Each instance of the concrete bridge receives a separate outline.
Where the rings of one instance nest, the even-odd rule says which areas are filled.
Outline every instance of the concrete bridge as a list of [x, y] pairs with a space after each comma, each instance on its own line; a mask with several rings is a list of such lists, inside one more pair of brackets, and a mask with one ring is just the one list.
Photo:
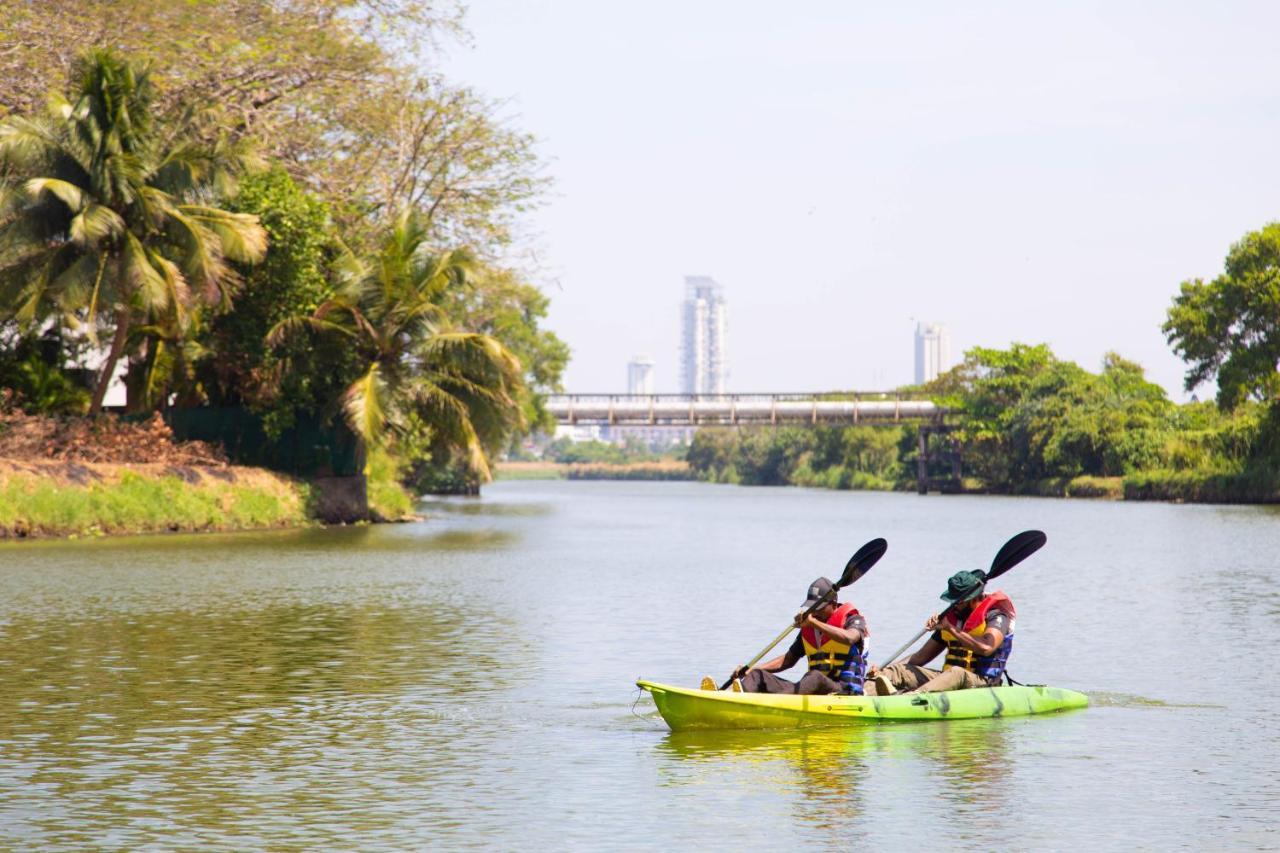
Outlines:
[[830, 399], [829, 395], [775, 394], [677, 395], [564, 394], [547, 397], [547, 409], [560, 424], [649, 427], [678, 427], [764, 425], [889, 425], [913, 422], [919, 425], [916, 461], [918, 491], [958, 491], [961, 485], [960, 450], [949, 434], [953, 428], [943, 421], [947, 411], [930, 401], [890, 392], [858, 392], [839, 395], [840, 399]]
[[941, 423], [945, 411], [929, 400], [917, 399], [895, 393], [860, 392], [839, 395], [840, 399], [833, 399], [828, 395], [785, 394], [657, 395], [581, 394], [553, 395], [547, 398], [547, 408], [560, 424], [573, 425], [663, 426], [673, 427], [759, 425], [857, 425], [894, 424], [908, 421]]

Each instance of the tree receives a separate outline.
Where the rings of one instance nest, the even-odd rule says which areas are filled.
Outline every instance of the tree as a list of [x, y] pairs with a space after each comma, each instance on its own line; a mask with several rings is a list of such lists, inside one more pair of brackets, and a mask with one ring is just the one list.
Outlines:
[[236, 211], [257, 216], [269, 235], [269, 250], [261, 263], [242, 271], [244, 281], [232, 311], [215, 317], [201, 340], [207, 351], [197, 371], [199, 390], [212, 403], [220, 405], [245, 405], [262, 416], [267, 435], [276, 436], [296, 423], [298, 414], [322, 411], [359, 372], [359, 363], [337, 337], [312, 340], [295, 339], [274, 348], [265, 344], [268, 333], [279, 323], [291, 317], [310, 315], [330, 296], [329, 271], [341, 248], [326, 204], [299, 186], [284, 169], [279, 167], [245, 178], [227, 206]]
[[1101, 374], [1090, 373], [1073, 362], [1058, 360], [1046, 345], [1029, 346], [1015, 343], [1007, 350], [976, 348], [967, 352], [963, 363], [928, 386], [941, 403], [960, 415], [955, 437], [963, 443], [966, 469], [998, 490], [1018, 490], [1045, 478], [1069, 478], [1083, 475], [1116, 476], [1159, 465], [1175, 409], [1160, 387], [1146, 380], [1141, 367], [1111, 352], [1105, 357]]
[[246, 161], [240, 152], [223, 144], [196, 144], [184, 138], [168, 138], [152, 119], [154, 92], [148, 71], [109, 51], [93, 51], [78, 60], [73, 77], [73, 100], [53, 97], [46, 120], [10, 116], [0, 123], [0, 306], [29, 328], [56, 314], [84, 324], [95, 340], [99, 330], [111, 329], [112, 339], [96, 381], [90, 409], [98, 410], [136, 324], [147, 324], [149, 333], [182, 341], [192, 313], [202, 306], [227, 306], [239, 278], [228, 262], [254, 263], [265, 253], [266, 235], [254, 216], [227, 212], [209, 202], [216, 188], [224, 189]]
[[1231, 411], [1250, 398], [1273, 405], [1280, 399], [1280, 374], [1276, 373], [1280, 357], [1280, 223], [1273, 223], [1249, 233], [1231, 247], [1225, 260], [1224, 272], [1208, 283], [1198, 278], [1183, 282], [1162, 328], [1173, 350], [1190, 365], [1185, 375], [1185, 387], [1189, 392], [1204, 383], [1217, 379], [1217, 403], [1223, 411]]
[[442, 309], [462, 328], [493, 336], [518, 358], [524, 370], [524, 387], [520, 399], [524, 420], [530, 430], [554, 431], [555, 421], [546, 410], [544, 404], [546, 394], [560, 392], [562, 375], [570, 356], [569, 347], [554, 333], [540, 327], [540, 321], [546, 317], [549, 298], [515, 271], [485, 264], [472, 279], [472, 287], [452, 289], [442, 300]]
[[497, 448], [520, 423], [521, 366], [517, 358], [492, 336], [457, 329], [439, 305], [451, 290], [467, 287], [474, 261], [464, 250], [430, 253], [424, 219], [408, 210], [399, 216], [375, 255], [365, 258], [347, 257], [342, 265], [339, 287], [309, 316], [290, 318], [276, 325], [267, 340], [280, 345], [307, 328], [320, 335], [343, 335], [361, 362], [360, 375], [342, 393], [342, 407], [349, 426], [369, 445], [380, 445], [423, 424], [428, 429], [427, 446], [464, 453], [469, 464], [482, 482], [490, 477], [486, 454]]
[[291, 174], [328, 201], [348, 238], [362, 247], [406, 204], [423, 212], [436, 245], [471, 245], [495, 253], [510, 241], [516, 220], [545, 187], [531, 137], [509, 127], [496, 104], [421, 69], [424, 51], [444, 34], [460, 32], [461, 6], [449, 0], [79, 0], [43, 0], [38, 4], [21, 4], [0, 20], [0, 112], [29, 113], [41, 102], [45, 89], [66, 79], [72, 55], [105, 43], [153, 62], [161, 75], [155, 107], [161, 124], [186, 137], [248, 139], [263, 156], [286, 165]]

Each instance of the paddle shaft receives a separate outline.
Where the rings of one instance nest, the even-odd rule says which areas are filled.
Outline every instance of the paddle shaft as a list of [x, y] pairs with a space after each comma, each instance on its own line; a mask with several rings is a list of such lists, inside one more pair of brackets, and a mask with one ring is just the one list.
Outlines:
[[[999, 577], [1032, 554], [1045, 544], [1046, 538], [1041, 531], [1028, 530], [1014, 536], [1002, 547], [993, 560], [991, 568], [986, 574], [984, 583]], [[925, 626], [914, 637], [901, 647], [882, 664], [880, 668], [887, 667], [919, 640], [923, 636], [931, 629]], [[945, 615], [950, 606], [940, 616]]]
[[921, 629], [916, 635], [891, 655], [888, 658], [880, 667], [882, 669], [892, 664], [895, 660], [912, 646], [923, 636], [930, 630], [926, 627]]
[[[747, 663], [745, 668], [749, 670], [793, 631], [798, 627], [793, 623], [782, 632], [765, 648]], [[830, 593], [805, 611], [804, 616], [807, 617], [813, 613], [829, 599]]]
[[[839, 590], [852, 584], [866, 573], [883, 555], [887, 549], [887, 542], [882, 538], [877, 538], [866, 543], [851, 557], [838, 580], [830, 590], [806, 609], [798, 621], [802, 623], [812, 614], [836, 595]], [[754, 666], [793, 630], [799, 627], [793, 622], [743, 668], [748, 670]], [[718, 689], [725, 690], [733, 681], [735, 676], [731, 675]]]

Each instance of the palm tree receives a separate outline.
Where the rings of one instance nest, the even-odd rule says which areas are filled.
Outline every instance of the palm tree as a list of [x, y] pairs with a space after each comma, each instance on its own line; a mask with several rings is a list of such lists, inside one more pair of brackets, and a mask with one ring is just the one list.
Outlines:
[[345, 389], [341, 401], [345, 419], [354, 432], [369, 445], [380, 444], [410, 428], [415, 416], [430, 429], [432, 447], [461, 452], [482, 482], [490, 478], [486, 456], [523, 422], [518, 397], [523, 387], [521, 362], [494, 337], [453, 328], [439, 303], [446, 294], [465, 288], [477, 265], [463, 249], [432, 254], [427, 244], [428, 234], [425, 219], [408, 210], [397, 217], [376, 255], [362, 259], [350, 254], [338, 264], [338, 282], [332, 295], [309, 316], [291, 318], [276, 325], [267, 339], [273, 345], [306, 328], [320, 333], [346, 335], [360, 357], [361, 375]]
[[44, 118], [9, 117], [0, 122], [0, 310], [31, 328], [55, 314], [84, 327], [96, 343], [99, 330], [112, 330], [112, 340], [97, 377], [90, 410], [97, 412], [134, 329], [140, 322], [167, 329], [180, 340], [193, 312], [207, 306], [227, 307], [239, 279], [228, 262], [256, 263], [265, 255], [266, 233], [254, 216], [220, 210], [212, 200], [248, 162], [244, 153], [217, 142], [213, 146], [164, 137], [150, 119], [154, 90], [147, 69], [101, 49], [78, 59], [72, 74], [74, 101], [55, 96]]

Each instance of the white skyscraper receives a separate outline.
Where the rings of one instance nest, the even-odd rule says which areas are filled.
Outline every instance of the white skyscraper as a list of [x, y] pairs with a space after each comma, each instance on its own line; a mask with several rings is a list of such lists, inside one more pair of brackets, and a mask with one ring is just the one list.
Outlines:
[[654, 391], [654, 361], [647, 356], [636, 356], [628, 365], [628, 394], [635, 395], [652, 395]]
[[723, 288], [709, 276], [685, 276], [685, 298], [682, 307], [681, 379], [683, 392], [687, 394], [725, 394], [728, 369], [726, 343], [726, 315]]
[[931, 381], [951, 367], [949, 333], [945, 325], [937, 323], [927, 323], [919, 322], [915, 332], [915, 384], [921, 384]]

